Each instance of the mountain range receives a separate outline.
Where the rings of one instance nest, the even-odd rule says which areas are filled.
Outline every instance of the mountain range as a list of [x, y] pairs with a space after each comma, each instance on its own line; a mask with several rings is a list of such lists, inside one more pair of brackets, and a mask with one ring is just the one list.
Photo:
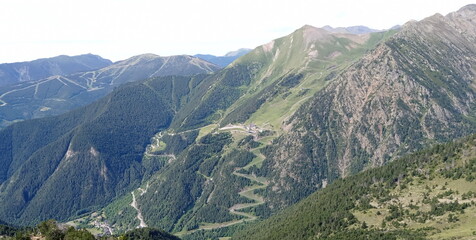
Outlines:
[[195, 57], [185, 55], [165, 57], [161, 57], [153, 54], [144, 54], [120, 61], [102, 68], [88, 71], [82, 71], [66, 75], [53, 75], [46, 78], [35, 81], [30, 81], [12, 85], [4, 86], [0, 88], [0, 113], [1, 127], [5, 127], [13, 122], [28, 119], [57, 115], [87, 104], [92, 102], [108, 94], [116, 87], [126, 83], [141, 80], [152, 77], [174, 75], [192, 75], [202, 73], [211, 73], [221, 68], [218, 66]]
[[[365, 239], [370, 236], [384, 239], [471, 238], [476, 231], [474, 223], [474, 135], [476, 131], [475, 99], [476, 53], [476, 5], [469, 5], [445, 16], [437, 14], [422, 20], [409, 22], [400, 28], [376, 32], [366, 28], [342, 31], [304, 26], [290, 34], [253, 49], [221, 70], [213, 69], [211, 64], [200, 65], [201, 75], [190, 72], [184, 76], [161, 76], [155, 73], [164, 69], [164, 63], [135, 70], [133, 63], [119, 62], [102, 69], [48, 80], [35, 88], [24, 85], [35, 97], [43, 85], [53, 83], [78, 86], [79, 93], [67, 95], [66, 102], [86, 102], [79, 96], [104, 91], [105, 96], [90, 104], [60, 115], [15, 123], [0, 131], [0, 184], [0, 219], [16, 225], [32, 225], [49, 218], [86, 228], [105, 226], [115, 234], [145, 226], [163, 229], [186, 239], [215, 239], [232, 236], [238, 239]], [[160, 60], [158, 56], [145, 55], [127, 60], [133, 62]], [[6, 107], [14, 103], [2, 94], [0, 98]], [[184, 62], [196, 62], [198, 58], [186, 56]], [[16, 105], [21, 106], [23, 99], [12, 96]], [[450, 141], [447, 145], [430, 146]]]
[[112, 64], [111, 60], [104, 59], [99, 56], [91, 54], [84, 54], [86, 55], [71, 56], [73, 57], [63, 55], [51, 58], [40, 59], [28, 62], [6, 63], [0, 65], [0, 87], [6, 85], [38, 80], [55, 75], [67, 75], [78, 72], [94, 70], [108, 66]]
[[358, 34], [363, 34], [376, 32], [383, 31], [369, 28], [365, 26], [358, 26], [344, 27], [340, 27], [334, 28], [328, 25], [324, 26], [321, 28], [327, 31], [338, 33]]
[[196, 57], [200, 58], [217, 65], [221, 67], [225, 67], [227, 66], [235, 60], [251, 51], [253, 49], [242, 48], [235, 51], [228, 52], [228, 53], [223, 56], [218, 56], [207, 54], [199, 54], [193, 55]]

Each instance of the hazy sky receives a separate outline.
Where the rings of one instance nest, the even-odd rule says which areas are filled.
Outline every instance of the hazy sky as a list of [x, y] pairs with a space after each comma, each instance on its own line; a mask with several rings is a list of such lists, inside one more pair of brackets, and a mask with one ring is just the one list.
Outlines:
[[464, 0], [301, 0], [170, 0], [164, 1], [152, 0], [0, 0], [0, 63], [30, 60], [64, 54], [71, 55], [94, 53], [115, 61], [144, 53], [152, 53], [164, 56], [170, 55], [206, 53], [218, 55], [240, 48], [253, 48], [274, 39], [288, 34], [306, 24], [318, 27], [329, 25], [334, 27], [343, 26], [364, 25], [378, 29], [385, 29], [412, 19], [420, 20], [435, 13], [446, 14], [472, 2]]

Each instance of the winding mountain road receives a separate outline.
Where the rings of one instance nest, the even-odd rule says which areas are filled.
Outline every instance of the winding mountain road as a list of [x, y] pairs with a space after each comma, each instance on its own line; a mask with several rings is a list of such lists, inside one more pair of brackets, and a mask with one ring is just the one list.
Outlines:
[[198, 228], [193, 230], [179, 232], [174, 234], [180, 237], [181, 236], [187, 235], [200, 230], [210, 230], [222, 228], [231, 226], [245, 222], [250, 221], [254, 221], [258, 217], [252, 214], [240, 211], [240, 210], [261, 205], [265, 203], [263, 197], [256, 194], [253, 192], [257, 189], [261, 189], [265, 188], [270, 184], [263, 178], [259, 178], [255, 176], [248, 174], [239, 173], [239, 171], [245, 168], [249, 168], [251, 166], [256, 164], [252, 162], [245, 166], [235, 169], [232, 174], [236, 176], [248, 179], [256, 184], [246, 187], [241, 191], [238, 194], [246, 198], [255, 201], [252, 203], [242, 203], [236, 204], [229, 208], [230, 213], [236, 215], [242, 216], [244, 218], [237, 220], [227, 222], [217, 223], [210, 223], [202, 225]]

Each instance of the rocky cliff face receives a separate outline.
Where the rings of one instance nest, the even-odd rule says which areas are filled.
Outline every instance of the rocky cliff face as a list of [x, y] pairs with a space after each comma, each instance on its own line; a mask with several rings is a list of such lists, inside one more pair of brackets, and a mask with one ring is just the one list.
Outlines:
[[435, 15], [419, 22], [407, 23], [400, 32], [376, 48], [335, 78], [331, 84], [318, 93], [289, 120], [292, 129], [280, 139], [274, 150], [270, 152], [266, 165], [267, 173], [273, 179], [268, 191], [268, 199], [275, 199], [270, 203], [270, 207], [277, 207], [297, 201], [304, 195], [324, 186], [327, 182], [340, 177], [344, 177], [370, 167], [380, 166], [402, 153], [414, 151], [429, 143], [443, 141], [473, 132], [476, 128], [475, 115], [473, 111], [475, 107], [476, 45], [476, 5], [471, 5], [447, 16]]

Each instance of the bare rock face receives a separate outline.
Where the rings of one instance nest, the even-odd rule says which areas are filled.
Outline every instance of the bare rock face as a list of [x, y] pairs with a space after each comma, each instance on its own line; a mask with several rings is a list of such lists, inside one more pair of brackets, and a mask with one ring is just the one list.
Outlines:
[[470, 5], [446, 16], [435, 15], [419, 22], [412, 22], [405, 25], [401, 31], [369, 53], [337, 76], [331, 84], [314, 96], [313, 100], [302, 106], [289, 121], [293, 129], [279, 139], [279, 143], [269, 155], [265, 166], [267, 174], [273, 179], [269, 189], [269, 206], [278, 208], [296, 201], [310, 192], [322, 187], [326, 183], [340, 177], [344, 177], [371, 167], [380, 166], [402, 154], [411, 152], [433, 142], [439, 142], [469, 134], [476, 131], [475, 110], [476, 42], [476, 5]]

